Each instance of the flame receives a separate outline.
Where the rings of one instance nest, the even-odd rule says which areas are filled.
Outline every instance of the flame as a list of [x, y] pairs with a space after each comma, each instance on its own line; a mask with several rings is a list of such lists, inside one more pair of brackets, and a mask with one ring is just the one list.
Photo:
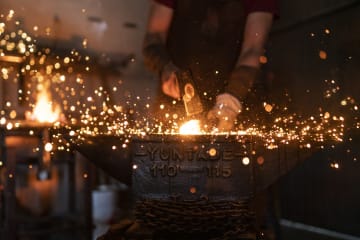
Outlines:
[[202, 134], [201, 131], [200, 125], [200, 121], [198, 120], [191, 120], [187, 122], [186, 122], [180, 127], [179, 132], [180, 134], [185, 135], [197, 135]]
[[29, 119], [37, 121], [43, 123], [53, 123], [59, 120], [60, 118], [61, 111], [59, 107], [59, 106], [53, 104], [51, 100], [50, 99], [49, 93], [45, 89], [38, 93], [37, 97], [37, 101], [34, 108], [32, 113], [31, 113]]

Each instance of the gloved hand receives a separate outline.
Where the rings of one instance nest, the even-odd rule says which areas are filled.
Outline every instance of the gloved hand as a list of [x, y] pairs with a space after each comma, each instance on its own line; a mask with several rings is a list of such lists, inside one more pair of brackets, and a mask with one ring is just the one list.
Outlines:
[[232, 73], [225, 87], [225, 93], [221, 94], [217, 96], [215, 105], [209, 112], [207, 117], [211, 122], [215, 123], [219, 131], [230, 131], [233, 127], [238, 115], [241, 111], [242, 106], [241, 103], [246, 97], [250, 90], [253, 84], [259, 76], [260, 70], [257, 68], [249, 66], [238, 66]]
[[207, 117], [210, 122], [215, 123], [219, 132], [225, 132], [229, 131], [233, 128], [238, 115], [241, 111], [242, 106], [241, 105], [240, 101], [235, 97], [228, 93], [224, 93], [217, 96], [215, 106], [208, 112]]

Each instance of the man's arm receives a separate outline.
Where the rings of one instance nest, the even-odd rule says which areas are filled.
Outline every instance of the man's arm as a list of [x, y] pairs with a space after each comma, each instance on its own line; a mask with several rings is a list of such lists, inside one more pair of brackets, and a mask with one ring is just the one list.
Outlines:
[[236, 66], [229, 79], [224, 93], [217, 96], [215, 106], [208, 114], [208, 119], [217, 119], [217, 128], [221, 131], [228, 131], [232, 129], [235, 121], [242, 108], [242, 102], [251, 88], [254, 82], [258, 77], [260, 64], [259, 58], [264, 52], [264, 48], [272, 23], [273, 17], [272, 13], [256, 11], [258, 12], [253, 12], [248, 15], [245, 26], [243, 44]]
[[163, 68], [170, 60], [166, 50], [166, 39], [170, 24], [172, 18], [173, 10], [165, 6], [155, 2], [151, 5], [146, 32], [144, 39], [143, 48], [143, 52], [145, 64], [149, 69], [159, 75]]
[[173, 9], [153, 1], [150, 11], [146, 33], [143, 46], [143, 50], [145, 65], [152, 71], [160, 76], [161, 80], [161, 84], [162, 90], [165, 94], [174, 98], [180, 98], [180, 93], [176, 78], [175, 72], [178, 70], [174, 64], [172, 64], [171, 60], [167, 53], [166, 44], [167, 37], [173, 15]]
[[245, 26], [243, 43], [239, 58], [237, 62], [236, 66], [247, 66], [259, 68], [260, 64], [259, 59], [264, 53], [264, 48], [269, 32], [270, 32], [273, 20], [273, 14], [269, 12], [251, 12], [247, 17]]
[[246, 97], [254, 82], [259, 76], [260, 61], [259, 60], [260, 56], [264, 54], [264, 47], [268, 37], [269, 32], [271, 28], [273, 19], [273, 14], [268, 12], [252, 12], [247, 17], [244, 32], [244, 36], [242, 48], [236, 66], [229, 79], [228, 84], [225, 88], [225, 92], [229, 93], [241, 101]]
[[150, 11], [147, 28], [144, 45], [145, 44], [146, 45], [153, 43], [161, 43], [165, 44], [167, 35], [169, 29], [173, 14], [173, 9], [163, 5], [156, 2], [152, 2], [150, 9]]

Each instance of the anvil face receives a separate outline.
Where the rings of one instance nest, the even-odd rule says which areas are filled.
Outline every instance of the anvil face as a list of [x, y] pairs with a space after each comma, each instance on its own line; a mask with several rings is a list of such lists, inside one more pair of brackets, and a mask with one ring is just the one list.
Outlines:
[[203, 197], [215, 200], [232, 200], [250, 196], [253, 191], [252, 167], [247, 161], [244, 165], [243, 159], [250, 150], [249, 143], [245, 144], [230, 141], [212, 142], [197, 138], [192, 138], [181, 141], [181, 139], [170, 138], [165, 141], [147, 140], [137, 140], [133, 141], [132, 152], [133, 171], [132, 178], [133, 192], [140, 198], [146, 198], [159, 199], [175, 197], [185, 200], [194, 200]]
[[138, 199], [150, 198], [154, 199], [175, 198], [186, 200], [192, 200], [202, 198], [216, 200], [230, 200], [249, 197], [273, 184], [278, 178], [291, 170], [301, 161], [307, 158], [313, 152], [308, 149], [300, 149], [297, 144], [280, 145], [277, 149], [266, 149], [260, 139], [249, 136], [243, 136], [239, 137], [209, 136], [150, 135], [143, 137], [133, 137], [126, 148], [121, 147], [124, 139], [118, 136], [104, 136], [88, 137], [86, 141], [77, 144], [76, 148], [90, 160], [110, 175], [129, 185]]

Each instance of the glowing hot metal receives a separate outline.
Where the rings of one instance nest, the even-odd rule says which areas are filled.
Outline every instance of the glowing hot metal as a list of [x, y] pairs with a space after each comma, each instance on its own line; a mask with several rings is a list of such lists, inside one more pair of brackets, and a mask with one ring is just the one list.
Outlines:
[[182, 135], [198, 135], [202, 134], [202, 132], [200, 126], [200, 121], [198, 120], [191, 120], [185, 123], [180, 127], [179, 132]]

